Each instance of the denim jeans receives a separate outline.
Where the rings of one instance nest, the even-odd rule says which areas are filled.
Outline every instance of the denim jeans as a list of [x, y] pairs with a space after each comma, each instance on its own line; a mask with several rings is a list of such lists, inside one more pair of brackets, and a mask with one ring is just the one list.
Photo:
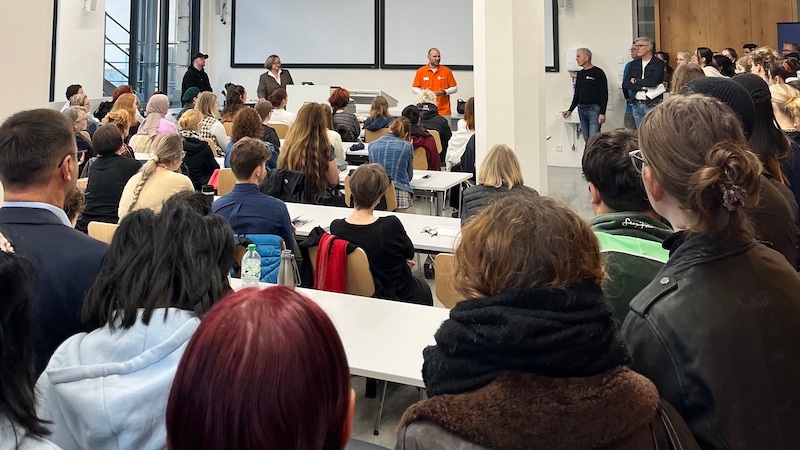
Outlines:
[[648, 105], [644, 103], [639, 103], [635, 101], [632, 106], [634, 119], [635, 121], [637, 131], [640, 126], [641, 122], [643, 118], [653, 107]]
[[599, 123], [600, 105], [594, 104], [592, 105], [578, 105], [578, 112], [582, 131], [585, 142], [586, 142], [595, 134], [600, 133], [601, 124]]

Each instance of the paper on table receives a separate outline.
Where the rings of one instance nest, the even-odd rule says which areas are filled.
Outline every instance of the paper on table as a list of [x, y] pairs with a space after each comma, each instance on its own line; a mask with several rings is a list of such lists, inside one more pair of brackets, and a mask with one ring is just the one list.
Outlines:
[[660, 84], [654, 88], [649, 89], [646, 91], [646, 95], [649, 99], [653, 99], [665, 93], [666, 89], [663, 83]]
[[438, 235], [450, 237], [457, 237], [461, 230], [458, 228], [439, 226], [436, 227], [433, 227], [434, 230], [436, 230]]

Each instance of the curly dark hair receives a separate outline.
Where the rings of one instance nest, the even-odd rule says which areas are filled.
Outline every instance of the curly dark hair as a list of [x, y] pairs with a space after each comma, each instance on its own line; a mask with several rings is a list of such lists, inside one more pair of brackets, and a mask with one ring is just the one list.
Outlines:
[[254, 108], [244, 107], [234, 116], [231, 137], [232, 142], [236, 142], [245, 137], [261, 139], [263, 135], [263, 130], [261, 125], [262, 121], [260, 116]]

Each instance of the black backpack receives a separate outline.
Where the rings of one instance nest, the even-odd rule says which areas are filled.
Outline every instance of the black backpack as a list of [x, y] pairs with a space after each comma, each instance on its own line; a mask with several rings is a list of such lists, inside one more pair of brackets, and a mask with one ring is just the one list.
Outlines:
[[102, 121], [108, 113], [113, 109], [114, 103], [110, 101], [105, 101], [100, 103], [100, 104], [94, 113], [94, 117]]
[[261, 182], [258, 189], [263, 193], [279, 199], [285, 202], [314, 204], [313, 193], [307, 175], [301, 172], [284, 169], [278, 169], [271, 172], [266, 179]]

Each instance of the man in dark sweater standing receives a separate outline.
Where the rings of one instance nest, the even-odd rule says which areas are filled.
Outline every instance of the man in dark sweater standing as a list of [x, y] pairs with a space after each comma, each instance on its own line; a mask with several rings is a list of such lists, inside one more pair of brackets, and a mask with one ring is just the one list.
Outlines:
[[181, 99], [190, 87], [194, 87], [198, 88], [199, 92], [213, 91], [211, 87], [208, 75], [204, 70], [205, 62], [209, 55], [201, 53], [196, 53], [192, 59], [192, 64], [187, 69], [182, 82]]
[[599, 133], [602, 125], [605, 121], [605, 114], [608, 101], [608, 89], [606, 76], [602, 69], [592, 65], [592, 52], [587, 48], [579, 48], [576, 52], [576, 62], [583, 68], [577, 75], [573, 99], [569, 109], [562, 113], [563, 117], [567, 118], [577, 106], [584, 140], [588, 142], [592, 135]]

